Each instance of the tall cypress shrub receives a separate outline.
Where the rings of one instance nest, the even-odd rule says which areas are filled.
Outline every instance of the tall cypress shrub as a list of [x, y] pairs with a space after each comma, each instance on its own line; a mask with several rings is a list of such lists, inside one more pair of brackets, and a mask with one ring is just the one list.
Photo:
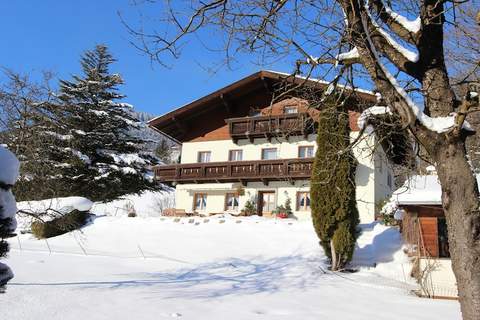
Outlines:
[[356, 205], [355, 184], [356, 161], [350, 147], [350, 132], [348, 112], [342, 107], [335, 106], [332, 97], [324, 109], [320, 112], [317, 141], [318, 147], [315, 158], [311, 181], [312, 217], [315, 230], [320, 240], [321, 245], [332, 264], [332, 270], [342, 269], [352, 259], [357, 235], [357, 227], [359, 223], [359, 217]]

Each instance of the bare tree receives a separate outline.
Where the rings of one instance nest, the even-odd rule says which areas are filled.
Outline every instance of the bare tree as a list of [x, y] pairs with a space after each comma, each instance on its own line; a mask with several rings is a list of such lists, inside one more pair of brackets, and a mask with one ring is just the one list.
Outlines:
[[[234, 1], [221, 0], [199, 1], [152, 1], [144, 2], [145, 6], [160, 6], [160, 16], [155, 24], [144, 24], [136, 28], [125, 24], [135, 38], [134, 45], [156, 61], [167, 66], [174, 59], [179, 58], [189, 39], [200, 39], [207, 47], [224, 52], [226, 63], [234, 63], [236, 55], [255, 52], [262, 62], [268, 63], [278, 59], [298, 57], [295, 70], [304, 74], [307, 78], [314, 75], [338, 83], [348, 82], [352, 86], [372, 86], [379, 92], [402, 129], [408, 131], [425, 150], [436, 168], [442, 188], [442, 201], [447, 219], [453, 269], [457, 279], [463, 319], [476, 319], [480, 313], [480, 224], [479, 193], [476, 180], [466, 156], [465, 141], [473, 132], [465, 120], [468, 114], [479, 110], [478, 89], [479, 62], [478, 35], [478, 1], [437, 0], [399, 1], [393, 4], [383, 0], [256, 0]], [[212, 33], [218, 41], [211, 43]]]
[[[0, 143], [5, 144], [16, 154], [21, 162], [20, 179], [14, 187], [14, 193], [19, 201], [54, 197], [63, 188], [56, 177], [59, 173], [58, 167], [62, 167], [60, 152], [54, 146], [58, 145], [59, 133], [61, 125], [56, 114], [58, 110], [52, 103], [55, 99], [49, 84], [53, 74], [44, 72], [41, 81], [34, 81], [27, 75], [23, 75], [6, 69], [4, 73], [7, 79], [0, 87]], [[38, 188], [39, 184], [43, 188]]]

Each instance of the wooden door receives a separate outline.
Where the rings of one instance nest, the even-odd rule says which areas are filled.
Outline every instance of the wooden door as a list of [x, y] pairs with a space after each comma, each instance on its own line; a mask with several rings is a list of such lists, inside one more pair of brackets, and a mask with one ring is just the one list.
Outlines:
[[275, 208], [275, 192], [260, 192], [260, 215], [270, 215], [271, 213]]
[[423, 250], [422, 255], [433, 257], [439, 257], [438, 232], [438, 225], [436, 217], [420, 217], [419, 219], [421, 231], [421, 237], [420, 242], [422, 246], [423, 243]]

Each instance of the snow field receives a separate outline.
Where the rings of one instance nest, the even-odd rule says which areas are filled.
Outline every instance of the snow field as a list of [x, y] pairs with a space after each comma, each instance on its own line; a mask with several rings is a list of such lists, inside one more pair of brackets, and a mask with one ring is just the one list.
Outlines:
[[[103, 216], [80, 231], [49, 239], [50, 254], [45, 241], [33, 239], [28, 233], [10, 240], [13, 249], [8, 260], [16, 275], [9, 285], [7, 293], [0, 298], [11, 306], [1, 312], [8, 319], [174, 319], [353, 319], [460, 319], [458, 302], [421, 299], [409, 294], [402, 286], [389, 285], [395, 281], [384, 278], [372, 268], [370, 259], [378, 257], [386, 264], [396, 264], [391, 251], [402, 246], [398, 241], [370, 251], [358, 250], [360, 257], [355, 257], [361, 271], [353, 274], [330, 273], [325, 266], [325, 259], [310, 222], [306, 221], [264, 219], [259, 217], [234, 218], [230, 216], [205, 218], [132, 218]], [[374, 244], [376, 240], [397, 241], [395, 230], [376, 225], [364, 226], [365, 231], [360, 250]]]

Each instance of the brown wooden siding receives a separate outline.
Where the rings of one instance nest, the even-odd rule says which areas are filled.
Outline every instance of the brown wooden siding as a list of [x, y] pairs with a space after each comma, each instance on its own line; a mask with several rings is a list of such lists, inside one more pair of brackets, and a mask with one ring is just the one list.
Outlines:
[[[401, 206], [405, 211], [402, 223], [402, 234], [406, 244], [413, 245], [412, 248], [420, 248], [420, 256], [439, 257], [439, 251], [438, 218], [444, 217], [444, 212], [442, 207], [437, 205], [409, 205], [407, 206]], [[413, 255], [417, 254], [415, 250], [409, 253]]]
[[[315, 109], [309, 108], [307, 101], [297, 98], [289, 98], [276, 103], [271, 106], [266, 106], [269, 101], [252, 97], [248, 97], [241, 107], [237, 107], [235, 114], [230, 114], [225, 110], [219, 110], [199, 116], [195, 123], [187, 126], [188, 136], [192, 138], [187, 139], [188, 142], [213, 141], [222, 140], [230, 140], [229, 126], [225, 123], [225, 119], [243, 116], [250, 110], [259, 110], [262, 116], [270, 115], [274, 116], [284, 114], [285, 107], [292, 106], [296, 106], [299, 113], [307, 112], [314, 120], [318, 120], [319, 111]], [[360, 114], [357, 112], [349, 111], [350, 123], [350, 127], [352, 131], [359, 131], [357, 121]]]

